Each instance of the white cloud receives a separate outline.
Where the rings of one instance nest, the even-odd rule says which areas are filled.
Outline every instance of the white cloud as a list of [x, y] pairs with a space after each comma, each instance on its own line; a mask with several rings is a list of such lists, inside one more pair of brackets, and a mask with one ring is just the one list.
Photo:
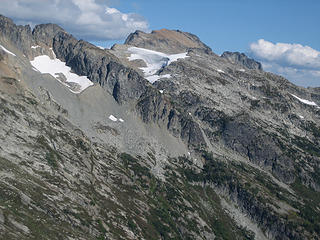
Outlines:
[[281, 75], [285, 77], [292, 82], [297, 85], [306, 87], [310, 86], [311, 87], [319, 87], [320, 85], [320, 71], [307, 69], [301, 69], [290, 67], [286, 67], [276, 64], [278, 63], [272, 62], [273, 63], [267, 62], [261, 62], [264, 70], [266, 71], [275, 73]]
[[264, 70], [273, 72], [284, 76], [293, 82], [298, 85], [305, 86], [320, 86], [320, 52], [308, 46], [304, 46], [300, 44], [280, 43], [275, 44], [264, 39], [260, 39], [250, 45], [250, 55], [256, 59], [262, 62]]
[[15, 22], [19, 24], [30, 24], [33, 26], [42, 23], [56, 23], [77, 37], [92, 41], [118, 39], [123, 39], [130, 33], [136, 30], [148, 31], [148, 22], [140, 15], [133, 13], [122, 13], [117, 9], [109, 7], [99, 0], [1, 0], [0, 9], [1, 14], [14, 19]]
[[281, 65], [288, 66], [293, 66], [299, 68], [299, 67], [303, 68], [318, 69], [320, 68], [320, 52], [308, 46], [304, 46], [300, 44], [278, 43], [274, 44], [270, 42], [263, 39], [261, 39], [256, 42], [250, 45], [250, 49], [253, 53], [256, 56], [263, 59], [276, 62]]

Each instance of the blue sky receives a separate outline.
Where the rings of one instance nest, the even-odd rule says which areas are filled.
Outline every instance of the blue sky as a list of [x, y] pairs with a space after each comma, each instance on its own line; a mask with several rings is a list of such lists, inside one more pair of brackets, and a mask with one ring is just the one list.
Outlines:
[[212, 48], [215, 53], [220, 54], [224, 51], [241, 51], [262, 62], [265, 70], [274, 72], [284, 76], [296, 84], [303, 86], [320, 86], [320, 29], [318, 25], [320, 21], [320, 0], [314, 0], [219, 0], [201, 0], [197, 1], [183, 0], [99, 0], [1, 0], [0, 13], [14, 19], [16, 23], [33, 25], [40, 23], [52, 22], [57, 23], [76, 36], [103, 46], [109, 46], [116, 41], [122, 43], [127, 35], [136, 29], [147, 31], [160, 28], [177, 29], [195, 34], [206, 44]]
[[318, 25], [320, 22], [320, 1], [316, 0], [270, 0], [266, 1], [254, 0], [219, 0], [179, 1], [171, 0], [151, 1], [146, 0], [134, 1], [124, 0], [122, 1], [114, 1], [114, 6], [123, 12], [135, 12], [145, 17], [149, 24], [150, 29], [158, 29], [162, 28], [177, 29], [193, 33], [200, 37], [202, 41], [211, 47], [216, 53], [221, 54], [224, 50], [239, 51], [246, 51], [250, 43], [262, 38], [274, 42], [299, 43], [320, 50], [320, 29]]

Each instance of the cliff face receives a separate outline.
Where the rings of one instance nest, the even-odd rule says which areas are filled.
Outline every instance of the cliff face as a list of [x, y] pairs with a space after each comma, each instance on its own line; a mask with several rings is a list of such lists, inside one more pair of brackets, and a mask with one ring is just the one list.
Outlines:
[[[124, 44], [103, 50], [87, 42], [78, 40], [55, 24], [37, 25], [32, 32], [29, 26], [17, 26], [8, 18], [1, 16], [0, 21], [0, 116], [2, 124], [0, 130], [0, 237], [8, 239], [28, 238], [47, 239], [171, 239], [319, 239], [320, 170], [320, 101], [319, 89], [297, 87], [279, 76], [263, 71], [260, 64], [242, 54], [226, 53], [220, 57], [215, 54], [194, 35], [179, 31], [161, 30], [150, 33], [136, 32], [130, 35]], [[79, 93], [75, 91], [80, 85], [85, 89]], [[44, 64], [58, 64], [45, 69]]]

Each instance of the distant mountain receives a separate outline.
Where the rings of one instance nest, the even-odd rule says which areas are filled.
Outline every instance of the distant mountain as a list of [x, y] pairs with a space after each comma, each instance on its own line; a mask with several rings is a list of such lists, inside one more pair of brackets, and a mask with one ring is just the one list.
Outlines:
[[28, 26], [17, 26], [8, 18], [0, 15], [0, 239], [320, 239], [320, 89], [298, 87], [280, 76], [263, 71], [259, 63], [239, 53], [225, 53], [219, 57], [193, 34], [163, 29], [151, 33], [135, 32], [124, 43], [103, 50], [83, 40], [78, 40], [57, 25], [51, 24], [38, 25], [33, 30]]
[[206, 51], [211, 51], [211, 49], [203, 43], [202, 43], [198, 37], [192, 34], [176, 30], [160, 29], [162, 30], [156, 30], [149, 33], [145, 33], [141, 31], [137, 31], [129, 35], [125, 42], [125, 44], [134, 46], [163, 52], [168, 53], [180, 53], [192, 48], [202, 49]]
[[243, 53], [236, 52], [232, 52], [226, 51], [220, 56], [227, 59], [231, 62], [235, 64], [239, 64], [249, 69], [254, 69], [263, 70], [262, 67], [261, 63], [258, 62], [253, 59], [249, 58]]

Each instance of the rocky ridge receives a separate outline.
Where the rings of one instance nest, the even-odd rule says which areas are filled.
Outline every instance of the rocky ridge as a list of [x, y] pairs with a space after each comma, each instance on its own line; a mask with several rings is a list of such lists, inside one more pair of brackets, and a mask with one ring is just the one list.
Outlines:
[[125, 44], [143, 48], [154, 50], [171, 54], [183, 52], [191, 48], [201, 49], [207, 52], [211, 52], [211, 49], [203, 43], [202, 43], [198, 37], [192, 34], [176, 30], [160, 29], [162, 30], [156, 30], [149, 33], [145, 33], [141, 31], [137, 31], [129, 35], [126, 40]]
[[226, 51], [220, 56], [223, 58], [225, 58], [235, 64], [239, 64], [245, 67], [245, 68], [252, 69], [263, 70], [262, 67], [261, 63], [258, 62], [253, 59], [249, 58], [243, 53], [236, 52], [232, 52]]
[[[217, 56], [194, 35], [178, 31], [162, 30], [149, 33], [136, 32], [130, 35], [124, 45], [102, 50], [87, 42], [75, 38], [56, 25], [50, 24], [36, 26], [32, 32], [29, 26], [17, 26], [3, 15], [0, 19], [0, 44], [15, 56], [0, 49], [1, 99], [1, 119], [3, 123], [1, 142], [1, 175], [0, 221], [1, 237], [17, 239], [23, 237], [82, 239], [85, 233], [86, 239], [149, 239], [153, 238], [230, 239], [319, 239], [319, 175], [319, 113], [320, 97], [318, 89], [297, 87], [282, 77], [262, 71], [258, 64], [237, 53], [236, 61]], [[76, 74], [87, 76], [95, 85], [78, 94], [73, 94], [53, 77], [33, 70], [29, 60], [41, 54], [64, 61]], [[152, 84], [146, 80], [140, 68], [146, 63], [138, 60], [129, 61], [130, 47], [145, 48], [168, 54], [187, 52], [187, 56], [161, 68], [156, 74], [164, 77]]]

